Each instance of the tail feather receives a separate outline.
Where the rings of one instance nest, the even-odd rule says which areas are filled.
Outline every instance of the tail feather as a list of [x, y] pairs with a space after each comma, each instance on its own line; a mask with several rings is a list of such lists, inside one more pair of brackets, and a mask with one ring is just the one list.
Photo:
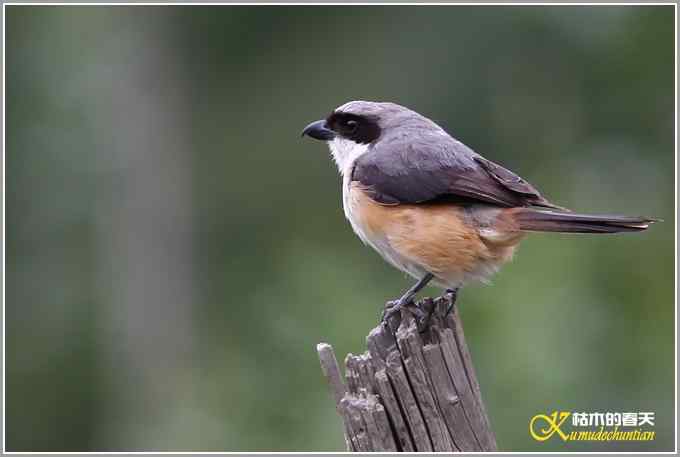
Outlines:
[[515, 221], [519, 226], [520, 230], [527, 231], [572, 233], [606, 233], [635, 232], [647, 229], [649, 225], [660, 220], [643, 217], [633, 217], [613, 215], [589, 215], [548, 211], [529, 208], [521, 208], [515, 215]]

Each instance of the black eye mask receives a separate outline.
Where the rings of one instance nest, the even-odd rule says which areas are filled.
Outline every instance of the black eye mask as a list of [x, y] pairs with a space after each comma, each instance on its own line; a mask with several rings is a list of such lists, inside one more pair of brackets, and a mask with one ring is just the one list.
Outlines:
[[328, 127], [340, 136], [360, 144], [368, 144], [373, 142], [380, 136], [381, 130], [376, 121], [369, 117], [340, 112], [334, 112], [326, 120]]

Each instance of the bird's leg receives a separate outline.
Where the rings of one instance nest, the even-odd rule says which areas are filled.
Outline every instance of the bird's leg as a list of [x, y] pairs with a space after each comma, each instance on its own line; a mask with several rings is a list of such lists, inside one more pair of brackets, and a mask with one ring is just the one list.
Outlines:
[[383, 312], [382, 320], [385, 321], [400, 310], [401, 308], [406, 306], [411, 303], [415, 295], [433, 279], [433, 274], [427, 273], [424, 277], [419, 280], [416, 284], [406, 291], [402, 297], [397, 300], [388, 302]]
[[446, 318], [449, 314], [452, 311], [457, 299], [457, 295], [460, 288], [461, 287], [457, 287], [453, 289], [446, 289], [446, 294], [449, 295], [450, 303], [448, 307], [444, 316]]

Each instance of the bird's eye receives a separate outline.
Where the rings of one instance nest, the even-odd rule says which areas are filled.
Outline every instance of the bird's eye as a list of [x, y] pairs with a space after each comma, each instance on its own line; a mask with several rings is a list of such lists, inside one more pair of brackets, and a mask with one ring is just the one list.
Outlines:
[[349, 120], [346, 122], [346, 126], [349, 131], [353, 133], [357, 130], [358, 124], [355, 120]]

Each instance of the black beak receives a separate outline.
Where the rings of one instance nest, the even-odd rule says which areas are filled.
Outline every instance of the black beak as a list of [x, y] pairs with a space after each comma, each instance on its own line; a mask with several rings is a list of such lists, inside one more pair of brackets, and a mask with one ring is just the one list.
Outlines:
[[325, 120], [320, 120], [311, 123], [304, 128], [300, 136], [304, 136], [306, 135], [314, 139], [327, 141], [331, 140], [335, 137], [335, 133], [328, 128]]

